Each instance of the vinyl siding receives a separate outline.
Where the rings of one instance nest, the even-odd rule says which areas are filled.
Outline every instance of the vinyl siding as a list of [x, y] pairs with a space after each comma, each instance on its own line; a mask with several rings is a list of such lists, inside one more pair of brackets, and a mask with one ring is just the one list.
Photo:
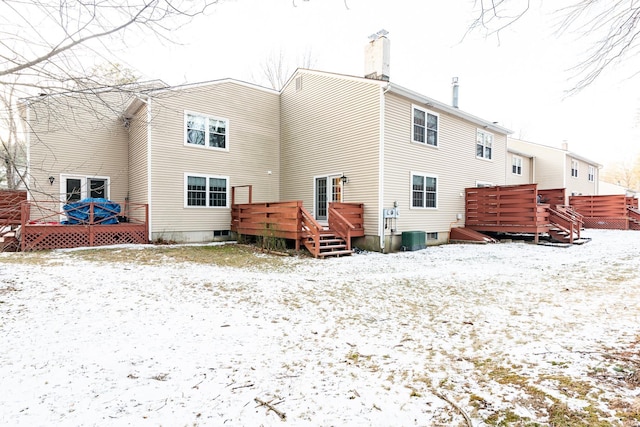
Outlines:
[[[41, 203], [45, 201], [60, 200], [64, 198], [61, 192], [61, 174], [91, 177], [108, 177], [110, 181], [110, 190], [108, 197], [115, 201], [124, 201], [128, 191], [128, 134], [123, 122], [114, 112], [123, 111], [130, 98], [127, 94], [114, 92], [94, 95], [54, 96], [29, 101], [30, 133], [29, 137], [30, 145], [29, 186], [33, 201]], [[49, 182], [48, 176], [52, 176], [56, 179], [52, 186]]]
[[148, 109], [147, 104], [144, 104], [130, 121], [129, 134], [129, 154], [130, 176], [130, 185], [129, 198], [131, 202], [135, 203], [148, 204], [148, 180], [147, 159], [148, 155], [147, 136], [147, 113]]
[[570, 177], [570, 170], [566, 169], [565, 153], [563, 150], [538, 144], [510, 138], [508, 143], [510, 148], [519, 151], [528, 153], [535, 157], [535, 180], [539, 189], [548, 189], [565, 188], [567, 183], [567, 177]]
[[[580, 159], [572, 157], [570, 153], [566, 155], [565, 169], [567, 172], [567, 186], [566, 184], [567, 195], [575, 194], [578, 195], [598, 195], [596, 184], [599, 178], [598, 173], [598, 168], [595, 166]], [[571, 177], [571, 164], [572, 160], [576, 160], [578, 163], [578, 177]], [[589, 181], [588, 178], [589, 166], [593, 166], [595, 170], [595, 174], [594, 181]]]
[[[452, 223], [464, 223], [457, 220], [457, 214], [464, 214], [464, 188], [474, 187], [478, 181], [501, 185], [505, 183], [506, 135], [493, 132], [493, 151], [491, 160], [476, 159], [476, 134], [478, 126], [460, 118], [425, 105], [421, 105], [394, 94], [387, 94], [385, 104], [385, 152], [384, 207], [391, 208], [396, 201], [400, 212], [397, 222], [397, 232], [413, 230], [448, 234]], [[411, 142], [412, 118], [412, 104], [439, 114], [439, 135], [438, 148]], [[437, 209], [411, 208], [412, 185], [411, 181], [412, 172], [437, 176]]]
[[[529, 157], [512, 153], [507, 153], [506, 172], [506, 185], [516, 185], [529, 184], [533, 183], [533, 173], [532, 164], [535, 160]], [[514, 174], [512, 169], [513, 163], [513, 157], [518, 157], [522, 159], [522, 171], [521, 175]]]
[[380, 105], [381, 87], [380, 82], [300, 71], [297, 76], [301, 78], [301, 90], [296, 89], [296, 75], [281, 93], [282, 134], [281, 153], [282, 175], [280, 192], [283, 200], [302, 200], [306, 209], [313, 213], [314, 207], [314, 177], [332, 174], [344, 174], [350, 181], [343, 186], [343, 201], [364, 203], [364, 228], [367, 235], [377, 235], [378, 192], [380, 125]]
[[[152, 130], [151, 176], [152, 188], [152, 233], [161, 234], [165, 237], [180, 236], [180, 240], [208, 240], [213, 237], [213, 230], [230, 230], [231, 186], [253, 185], [253, 202], [278, 200], [280, 172], [279, 157], [279, 98], [276, 92], [264, 90], [233, 82], [220, 82], [207, 85], [175, 89], [157, 94], [153, 97], [151, 126]], [[223, 151], [184, 145], [184, 110], [191, 112], [228, 119], [227, 151]], [[228, 208], [194, 207], [185, 207], [184, 176], [186, 172], [201, 175], [228, 176]]]

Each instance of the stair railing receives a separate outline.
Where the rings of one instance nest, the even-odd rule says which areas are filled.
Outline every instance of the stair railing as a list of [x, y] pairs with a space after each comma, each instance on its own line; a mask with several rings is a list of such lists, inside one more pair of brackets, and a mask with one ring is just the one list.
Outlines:
[[[318, 257], [320, 250], [320, 233], [323, 228], [304, 207], [300, 206], [301, 225], [303, 242], [305, 246], [311, 252], [314, 257]], [[309, 238], [312, 238], [313, 245], [310, 245]]]
[[346, 244], [346, 249], [351, 251], [351, 232], [357, 228], [334, 208], [330, 206], [328, 218], [329, 222], [329, 229], [344, 240], [345, 240]]
[[628, 204], [627, 209], [627, 210], [629, 218], [635, 221], [640, 223], [640, 209], [634, 207]]
[[570, 243], [573, 243], [574, 237], [574, 233], [578, 232], [578, 239], [579, 237], [579, 228], [574, 218], [564, 213], [559, 211], [549, 207], [549, 219], [550, 223], [568, 234]]

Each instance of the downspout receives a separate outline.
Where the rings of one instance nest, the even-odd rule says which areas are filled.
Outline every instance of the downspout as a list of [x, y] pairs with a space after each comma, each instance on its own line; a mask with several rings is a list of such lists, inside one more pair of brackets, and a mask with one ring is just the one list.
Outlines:
[[148, 220], [148, 238], [150, 242], [152, 239], [152, 198], [152, 192], [151, 188], [152, 180], [152, 173], [151, 162], [152, 158], [151, 153], [151, 140], [152, 136], [151, 119], [152, 119], [151, 108], [152, 99], [147, 94], [144, 100], [143, 95], [137, 95], [137, 98], [147, 106], [147, 117], [146, 121], [147, 127], [147, 194]]
[[30, 182], [31, 178], [30, 169], [30, 144], [31, 140], [30, 109], [30, 102], [26, 100], [26, 130], [25, 128], [26, 137], [26, 182], [23, 181], [26, 187], [27, 193], [27, 201], [31, 201], [32, 198], [30, 188]]
[[384, 171], [385, 173], [384, 162], [385, 122], [385, 94], [392, 88], [390, 83], [383, 89], [381, 86], [380, 97], [380, 126], [379, 131], [380, 131], [379, 154], [379, 170], [378, 174], [379, 178], [378, 211], [377, 209], [379, 243], [381, 252], [385, 253], [385, 236], [384, 219], [382, 213], [384, 205]]

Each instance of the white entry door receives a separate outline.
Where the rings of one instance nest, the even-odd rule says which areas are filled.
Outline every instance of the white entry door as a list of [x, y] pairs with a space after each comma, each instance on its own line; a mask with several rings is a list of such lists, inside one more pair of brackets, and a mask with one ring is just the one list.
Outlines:
[[328, 208], [330, 202], [342, 202], [342, 184], [341, 175], [329, 175], [329, 176], [315, 177], [315, 204], [314, 209], [315, 215], [315, 219], [319, 221], [328, 221]]

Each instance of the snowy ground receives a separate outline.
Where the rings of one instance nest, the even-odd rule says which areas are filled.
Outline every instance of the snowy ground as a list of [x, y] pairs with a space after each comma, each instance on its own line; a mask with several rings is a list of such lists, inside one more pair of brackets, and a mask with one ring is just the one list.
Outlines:
[[533, 425], [640, 425], [640, 268], [640, 232], [587, 230], [584, 235], [594, 240], [586, 245], [562, 248], [515, 243], [431, 247], [421, 251], [386, 255], [371, 253], [326, 260], [245, 253], [247, 267], [229, 267], [229, 253], [210, 246], [210, 263], [176, 261], [167, 247], [112, 248], [105, 252], [111, 261], [99, 261], [94, 251], [82, 250], [30, 254], [0, 253], [0, 424], [4, 425], [267, 426], [436, 426]]

